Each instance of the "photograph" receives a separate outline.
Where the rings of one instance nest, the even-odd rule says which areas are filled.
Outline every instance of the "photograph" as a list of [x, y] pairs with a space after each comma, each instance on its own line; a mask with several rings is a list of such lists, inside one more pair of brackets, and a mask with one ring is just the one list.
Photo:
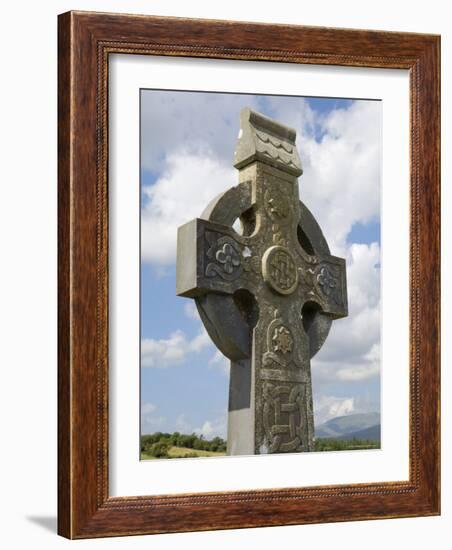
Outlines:
[[343, 18], [330, 22], [322, 11], [314, 22], [294, 17], [257, 21], [254, 10], [227, 19], [70, 10], [58, 16], [58, 534], [70, 539], [320, 524], [440, 515], [440, 37], [420, 22], [414, 33], [400, 16], [391, 24], [351, 25]]
[[96, 0], [19, 2], [2, 4], [2, 154], [2, 327], [1, 364], [5, 375], [0, 401], [2, 424], [2, 547], [8, 550], [121, 550], [305, 550], [442, 550], [451, 546], [452, 534], [452, 410], [448, 396], [452, 389], [451, 286], [452, 184], [449, 92], [452, 70], [452, 21], [448, 2], [340, 1], [294, 2]]
[[140, 89], [140, 228], [141, 417], [140, 460], [313, 452], [380, 450], [380, 274], [383, 269], [380, 230], [382, 102], [375, 98], [315, 97], [153, 89]]

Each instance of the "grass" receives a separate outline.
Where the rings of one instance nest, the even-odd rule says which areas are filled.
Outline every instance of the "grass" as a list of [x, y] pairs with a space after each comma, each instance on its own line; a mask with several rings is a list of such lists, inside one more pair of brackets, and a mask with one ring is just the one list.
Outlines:
[[[317, 438], [315, 442], [315, 451], [319, 452], [332, 451], [362, 450], [369, 449], [380, 449], [380, 442], [371, 440], [338, 440], [327, 438]], [[199, 450], [183, 447], [171, 446], [168, 451], [168, 457], [163, 458], [184, 458], [207, 457], [213, 457], [226, 456], [226, 452], [218, 452]], [[141, 460], [153, 460], [157, 458], [144, 451], [141, 454]]]
[[375, 449], [381, 449], [380, 441], [372, 440], [362, 440], [356, 439], [348, 440], [344, 440], [329, 438], [316, 438], [315, 443], [315, 451], [341, 451], [352, 450]]
[[[185, 447], [181, 447], [171, 446], [168, 450], [168, 457], [163, 458], [186, 458], [205, 457], [209, 457], [224, 456], [227, 454], [224, 452], [219, 452], [199, 450], [189, 448]], [[152, 460], [157, 459], [149, 453], [142, 451], [141, 454], [141, 460]]]
[[[211, 457], [226, 456], [226, 441], [218, 437], [215, 438], [211, 441], [206, 440], [194, 434], [188, 435], [175, 432], [174, 434], [157, 432], [156, 433], [143, 435], [141, 438], [141, 460], [153, 460], [157, 458], [182, 458]], [[315, 451], [319, 452], [360, 450], [369, 449], [381, 449], [380, 441], [365, 439], [352, 439], [346, 440], [330, 438], [315, 438]], [[201, 447], [197, 449], [193, 447]]]

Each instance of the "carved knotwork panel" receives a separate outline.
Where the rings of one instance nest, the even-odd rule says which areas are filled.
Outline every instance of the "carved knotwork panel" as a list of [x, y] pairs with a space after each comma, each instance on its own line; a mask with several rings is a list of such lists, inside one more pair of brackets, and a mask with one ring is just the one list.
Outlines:
[[296, 289], [298, 282], [298, 270], [294, 259], [292, 255], [285, 247], [279, 246], [271, 246], [264, 254], [262, 260], [262, 268], [264, 278], [270, 287], [277, 292], [284, 295], [291, 294]]
[[305, 384], [295, 383], [280, 383], [264, 382], [263, 387], [263, 422], [268, 450], [271, 453], [284, 452], [296, 452], [302, 450], [304, 445], [303, 436], [306, 421]]

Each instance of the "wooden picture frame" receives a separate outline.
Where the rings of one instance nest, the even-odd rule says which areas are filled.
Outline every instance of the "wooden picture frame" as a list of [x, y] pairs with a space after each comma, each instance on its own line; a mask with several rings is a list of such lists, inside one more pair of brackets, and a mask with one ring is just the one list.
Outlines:
[[[58, 342], [58, 533], [69, 538], [78, 538], [298, 524], [431, 515], [440, 514], [440, 340], [440, 142], [440, 37], [432, 35], [128, 15], [70, 12], [59, 16], [58, 107], [58, 232]], [[109, 497], [108, 484], [108, 64], [111, 53], [270, 61], [291, 63], [407, 69], [410, 75], [410, 418], [409, 481], [140, 497]]]

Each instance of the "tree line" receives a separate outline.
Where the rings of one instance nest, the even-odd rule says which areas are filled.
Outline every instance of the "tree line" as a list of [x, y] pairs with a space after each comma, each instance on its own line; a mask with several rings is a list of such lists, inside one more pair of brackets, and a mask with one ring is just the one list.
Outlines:
[[168, 456], [169, 447], [179, 447], [202, 451], [222, 452], [226, 452], [226, 441], [220, 437], [216, 437], [210, 440], [205, 439], [202, 434], [198, 436], [196, 433], [188, 434], [182, 434], [178, 432], [169, 433], [161, 432], [152, 433], [141, 436], [141, 451], [157, 458], [163, 458]]
[[[206, 439], [202, 436], [195, 433], [189, 434], [182, 434], [178, 432], [169, 433], [163, 432], [155, 432], [154, 434], [141, 435], [141, 452], [156, 458], [170, 458], [169, 451], [171, 447], [194, 450], [190, 453], [178, 455], [179, 458], [197, 456], [194, 451], [207, 451], [225, 453], [227, 444], [225, 440], [220, 437], [216, 437], [210, 440]], [[342, 440], [331, 438], [315, 438], [315, 451], [335, 451], [365, 449], [375, 449], [380, 448], [380, 441], [354, 439], [350, 440]]]
[[330, 438], [315, 438], [315, 451], [342, 451], [349, 450], [372, 449], [380, 449], [380, 442], [376, 440], [363, 440], [354, 438], [349, 440], [345, 440]]

